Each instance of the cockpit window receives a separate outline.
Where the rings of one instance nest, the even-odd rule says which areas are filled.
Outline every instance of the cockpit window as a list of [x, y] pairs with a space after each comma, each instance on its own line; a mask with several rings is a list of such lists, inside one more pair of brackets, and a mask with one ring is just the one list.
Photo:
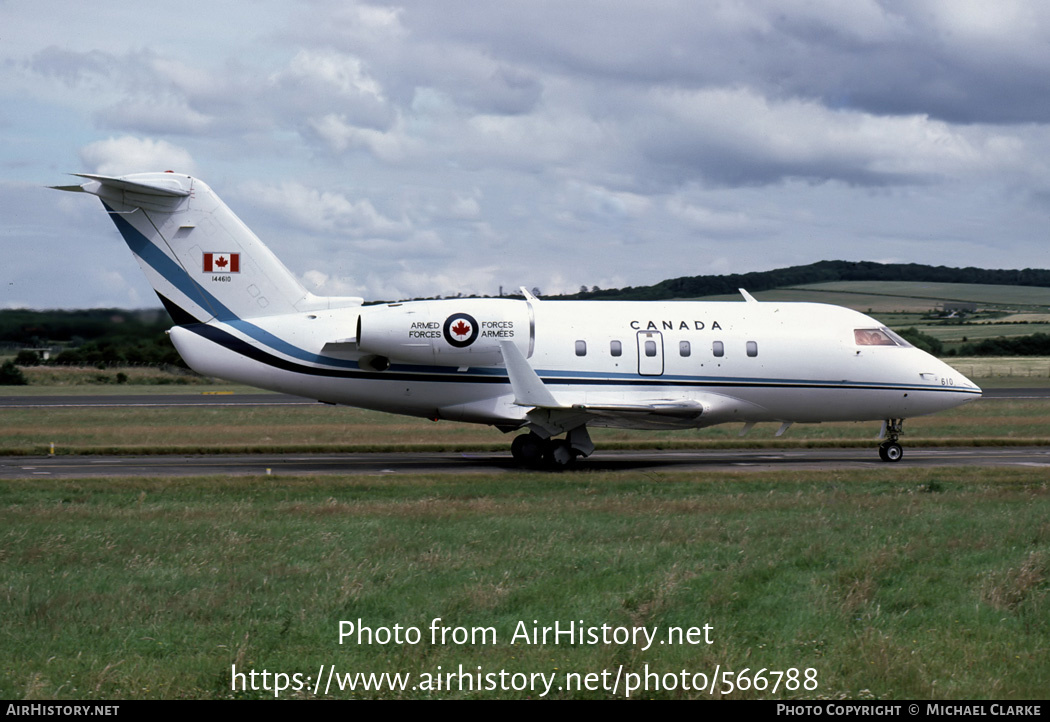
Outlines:
[[858, 346], [883, 346], [910, 347], [911, 345], [896, 333], [885, 327], [878, 328], [858, 329], [854, 330], [855, 341]]

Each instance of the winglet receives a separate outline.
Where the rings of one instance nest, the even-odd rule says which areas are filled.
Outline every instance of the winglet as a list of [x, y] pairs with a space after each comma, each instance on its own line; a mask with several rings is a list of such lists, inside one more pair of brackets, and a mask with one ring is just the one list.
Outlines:
[[758, 303], [757, 299], [756, 299], [748, 292], [744, 288], [739, 288], [738, 291], [743, 297], [746, 302], [751, 303]]
[[535, 302], [541, 300], [532, 293], [525, 287], [521, 286], [520, 288], [526, 301]]
[[523, 406], [549, 408], [565, 408], [558, 403], [531, 366], [514, 343], [510, 341], [501, 341], [500, 346], [517, 405]]

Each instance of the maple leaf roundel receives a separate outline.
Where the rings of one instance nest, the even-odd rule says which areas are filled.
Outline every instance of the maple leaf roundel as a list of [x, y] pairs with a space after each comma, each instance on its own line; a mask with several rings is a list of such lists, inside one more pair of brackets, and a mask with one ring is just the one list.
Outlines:
[[476, 340], [479, 332], [478, 323], [471, 315], [464, 313], [455, 313], [447, 318], [443, 325], [443, 337], [452, 347], [461, 348], [469, 346]]

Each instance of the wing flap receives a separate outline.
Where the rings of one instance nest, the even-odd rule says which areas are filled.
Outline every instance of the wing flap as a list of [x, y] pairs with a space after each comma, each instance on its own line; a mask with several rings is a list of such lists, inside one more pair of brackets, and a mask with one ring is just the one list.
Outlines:
[[680, 401], [655, 400], [650, 403], [622, 404], [581, 404], [573, 405], [572, 408], [590, 413], [614, 415], [619, 414], [646, 414], [670, 416], [695, 417], [704, 413], [705, 408], [702, 403], [691, 401]]

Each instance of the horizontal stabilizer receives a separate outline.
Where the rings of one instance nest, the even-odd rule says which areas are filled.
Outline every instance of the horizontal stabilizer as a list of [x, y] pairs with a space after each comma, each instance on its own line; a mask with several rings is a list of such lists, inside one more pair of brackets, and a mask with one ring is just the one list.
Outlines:
[[[131, 181], [121, 178], [90, 174], [76, 173], [72, 175], [94, 181], [111, 188], [149, 195], [172, 197], [185, 197], [190, 195], [190, 190], [183, 188], [181, 183], [175, 176], [169, 181], [162, 178], [151, 182]], [[53, 187], [59, 190], [72, 190], [72, 187]], [[81, 191], [86, 189], [77, 186]]]

